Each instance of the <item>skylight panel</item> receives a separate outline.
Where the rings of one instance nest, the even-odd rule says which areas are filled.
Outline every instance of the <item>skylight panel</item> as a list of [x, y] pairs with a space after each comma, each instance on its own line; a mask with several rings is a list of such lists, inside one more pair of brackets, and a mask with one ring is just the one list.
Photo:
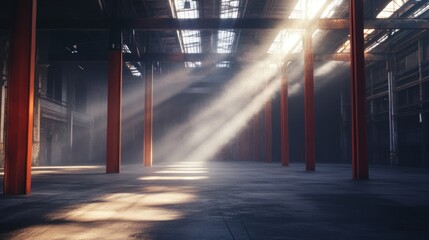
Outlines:
[[376, 18], [388, 18], [394, 14], [400, 7], [402, 7], [407, 0], [392, 0], [377, 16]]
[[429, 3], [426, 3], [426, 4], [413, 13], [413, 14], [409, 17], [414, 18], [418, 17], [424, 13], [429, 10]]
[[[382, 43], [386, 41], [388, 39], [389, 35], [389, 34], [384, 34], [383, 36], [378, 39], [377, 40], [377, 41], [367, 48], [366, 48], [365, 52], [368, 52], [372, 50]], [[390, 32], [390, 33], [391, 36], [395, 34], [395, 33], [399, 31], [399, 29], [395, 29]]]
[[314, 18], [315, 16], [323, 6], [326, 2], [328, 0], [299, 0], [289, 17], [289, 18], [310, 19]]
[[184, 52], [187, 53], [201, 53], [201, 40], [200, 31], [196, 30], [182, 30], [181, 32], [183, 44]]
[[[391, 17], [394, 13], [404, 5], [407, 0], [392, 0], [392, 1], [388, 3], [384, 9], [378, 14], [376, 18], [387, 18]], [[366, 47], [365, 52], [368, 52], [372, 50], [388, 39], [389, 35], [389, 34], [384, 34], [383, 36], [378, 39], [377, 40], [377, 41], [367, 48]], [[375, 30], [373, 29], [366, 29], [364, 33], [364, 38], [365, 38]], [[392, 35], [399, 31], [399, 29], [394, 29], [390, 34], [391, 35]]]
[[222, 0], [221, 3], [221, 7], [220, 18], [238, 18], [240, 1], [238, 0]]
[[131, 53], [130, 49], [129, 49], [128, 45], [124, 44], [122, 46], [122, 52], [125, 53]]
[[[392, 0], [392, 1], [388, 3], [384, 9], [375, 17], [377, 18], [387, 18], [391, 17], [394, 13], [404, 5], [407, 0]], [[376, 42], [367, 48], [366, 47], [365, 52], [368, 52], [372, 50], [388, 39], [389, 35], [389, 34], [384, 34], [383, 36], [379, 38]], [[347, 40], [337, 51], [337, 53], [341, 53], [350, 52], [350, 40]], [[364, 39], [365, 39], [371, 34], [374, 32], [374, 29], [365, 29], [364, 32]], [[400, 29], [394, 29], [390, 34], [391, 35], [395, 34]]]
[[[177, 31], [181, 47], [183, 53], [202, 53], [201, 40], [201, 35], [199, 30], [181, 30]], [[173, 15], [179, 19], [194, 19], [199, 18], [199, 12], [198, 8], [197, 1], [191, 0], [174, 0], [174, 6]], [[201, 67], [201, 62], [185, 62], [185, 67]], [[189, 2], [189, 8], [185, 8], [185, 2]]]
[[[338, 48], [337, 53], [349, 53], [350, 51], [350, 40], [347, 40], [342, 46]], [[376, 29], [364, 29], [364, 39], [367, 38], [368, 35], [372, 34], [375, 30]]]
[[[388, 18], [392, 16], [397, 10], [403, 6], [406, 1], [404, 0], [392, 0], [377, 16], [377, 18]], [[370, 51], [388, 39], [389, 35], [388, 34], [384, 34], [383, 36], [378, 39], [377, 40], [374, 44], [369, 47], [365, 49], [365, 53]], [[374, 32], [374, 29], [365, 29], [364, 32], [364, 39], [366, 39], [368, 35], [369, 35]], [[392, 35], [398, 31], [399, 30], [393, 30]]]
[[125, 62], [125, 65], [129, 70], [133, 76], [138, 77], [142, 76], [141, 72], [139, 71], [135, 65], [129, 62]]
[[235, 39], [235, 32], [232, 30], [219, 30], [218, 33], [217, 52], [220, 53], [231, 53], [233, 48], [233, 44]]
[[[217, 53], [231, 53], [233, 50], [233, 45], [235, 40], [235, 36], [236, 34], [234, 30], [230, 29], [231, 30], [219, 30], [218, 32], [217, 45]], [[239, 12], [240, 1], [238, 0], [221, 0], [221, 3], [220, 18], [238, 18]]]
[[229, 68], [231, 63], [230, 61], [222, 61], [216, 64], [217, 69], [218, 68]]
[[[199, 12], [197, 8], [197, 2], [192, 0], [176, 0], [174, 1], [175, 5], [176, 13], [177, 18], [182, 19], [192, 19], [199, 18]], [[185, 1], [187, 1], [190, 3], [190, 7], [189, 9], [185, 9], [184, 7], [185, 5]]]
[[185, 62], [185, 66], [188, 68], [198, 68], [202, 66], [202, 62], [200, 61], [196, 61], [198, 62]]
[[[301, 52], [302, 48], [302, 31], [294, 31], [282, 30], [276, 37], [269, 49], [267, 53], [282, 53], [284, 54]], [[330, 0], [298, 0], [298, 1], [288, 18], [303, 19], [313, 19], [322, 9]], [[337, 7], [345, 0], [331, 0], [329, 5], [323, 10], [321, 17], [324, 18], [328, 18], [333, 16]]]
[[340, 5], [342, 4], [343, 0], [333, 0], [324, 11], [321, 16], [321, 18], [332, 18], [335, 13], [336, 8]]
[[268, 49], [268, 53], [280, 53], [287, 54], [291, 52], [295, 52], [299, 44], [301, 43], [302, 46], [302, 32], [300, 31], [292, 31], [282, 30], [277, 36], [274, 41], [269, 50]]
[[349, 39], [345, 42], [338, 48], [337, 53], [346, 53], [350, 52], [350, 41]]

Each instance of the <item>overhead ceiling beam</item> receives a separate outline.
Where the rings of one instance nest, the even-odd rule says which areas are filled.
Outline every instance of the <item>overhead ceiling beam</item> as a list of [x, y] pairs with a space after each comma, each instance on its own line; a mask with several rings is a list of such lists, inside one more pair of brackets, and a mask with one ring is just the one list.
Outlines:
[[[203, 61], [207, 63], [216, 63], [222, 61], [252, 62], [261, 61], [261, 57], [239, 56], [232, 54], [206, 53], [196, 53], [192, 54], [176, 53], [162, 53], [156, 54], [144, 54], [139, 57], [132, 55], [124, 54], [124, 61], [131, 62], [143, 62], [147, 60], [165, 62], [180, 62], [191, 61], [189, 62]], [[74, 56], [62, 58], [59, 57], [48, 60], [39, 60], [38, 64], [42, 64], [61, 61], [62, 62], [70, 61], [83, 62], [106, 61], [108, 60], [100, 56], [100, 58], [94, 57], [90, 59], [84, 56]], [[314, 54], [314, 61], [350, 61], [350, 55], [342, 53], [340, 54]], [[378, 61], [385, 60], [386, 56], [382, 54], [365, 54], [365, 60], [370, 61]], [[303, 54], [294, 54], [296, 55], [289, 56], [288, 59], [294, 59], [298, 58]], [[265, 59], [269, 60], [271, 55], [267, 54]], [[274, 57], [274, 59], [279, 59], [278, 57]]]
[[[272, 29], [301, 29], [306, 27], [309, 23], [300, 19], [262, 18], [221, 19], [217, 18], [185, 19], [159, 18], [138, 18], [134, 19], [123, 19], [122, 22], [124, 28], [140, 30], [151, 30], [155, 31], [176, 30], [184, 29], [191, 30], [205, 30], [228, 29], [247, 29], [251, 30]], [[38, 29], [49, 30], [100, 30], [107, 29], [109, 23], [101, 19], [40, 19], [38, 23]], [[365, 28], [380, 29], [429, 29], [429, 19], [367, 19], [365, 22]], [[317, 20], [312, 20], [311, 24], [314, 28], [327, 30], [344, 29], [349, 29], [349, 19], [319, 19]]]
[[[124, 27], [139, 29], [160, 30], [176, 30], [180, 29], [195, 30], [205, 30], [228, 29], [248, 29], [252, 30], [263, 29], [281, 29], [285, 28], [296, 29], [301, 29], [307, 25], [307, 21], [303, 21], [299, 19], [262, 18], [248, 18], [230, 19], [208, 18], [202, 19], [144, 19], [124, 20]], [[338, 29], [347, 28], [348, 20], [346, 19], [320, 19], [314, 22], [314, 26], [320, 29]]]

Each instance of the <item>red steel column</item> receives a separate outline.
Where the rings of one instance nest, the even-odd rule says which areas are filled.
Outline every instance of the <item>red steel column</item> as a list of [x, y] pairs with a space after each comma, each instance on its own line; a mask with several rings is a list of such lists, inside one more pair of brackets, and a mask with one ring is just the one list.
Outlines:
[[108, 65], [109, 69], [108, 82], [108, 92], [107, 135], [107, 152], [106, 173], [120, 173], [121, 153], [121, 110], [122, 88], [122, 71], [123, 65], [122, 61], [123, 57], [122, 50], [112, 49], [109, 54], [109, 61]]
[[120, 19], [121, 13], [121, 5], [119, 0], [115, 0], [113, 4], [112, 25], [110, 31], [108, 67], [108, 94], [107, 125], [107, 138], [106, 145], [107, 143], [106, 168], [106, 173], [120, 173], [121, 153], [121, 132], [122, 88], [122, 75], [123, 65], [122, 42], [122, 36]]
[[365, 73], [364, 50], [363, 21], [364, 23], [363, 6], [363, 0], [351, 0], [350, 9], [350, 36], [351, 76], [351, 119], [352, 129], [351, 133], [352, 139], [352, 166], [353, 178], [359, 180], [369, 179], [367, 153], [366, 130], [366, 92]]
[[152, 144], [153, 122], [153, 66], [152, 62], [145, 62], [145, 94], [144, 127], [144, 147], [143, 151], [144, 161], [144, 166], [152, 166], [152, 160], [153, 156], [152, 149]]
[[305, 32], [304, 43], [304, 52], [305, 56], [304, 63], [304, 82], [305, 122], [305, 140], [306, 162], [306, 171], [315, 171], [315, 126], [314, 103], [314, 78], [313, 59], [312, 36], [312, 31], [308, 30]]
[[14, 23], [12, 27], [11, 42], [9, 58], [9, 74], [7, 98], [7, 114], [6, 137], [5, 162], [4, 189], [4, 194], [29, 194], [31, 189], [32, 140], [33, 128], [34, 84], [36, 37], [36, 0], [19, 0], [14, 3], [15, 5]]
[[281, 67], [281, 107], [280, 111], [281, 115], [281, 158], [282, 166], [289, 166], [289, 149], [288, 126], [288, 86], [287, 71], [287, 67], [284, 63]]
[[271, 96], [267, 101], [265, 105], [265, 161], [268, 162], [272, 162], [272, 107]]

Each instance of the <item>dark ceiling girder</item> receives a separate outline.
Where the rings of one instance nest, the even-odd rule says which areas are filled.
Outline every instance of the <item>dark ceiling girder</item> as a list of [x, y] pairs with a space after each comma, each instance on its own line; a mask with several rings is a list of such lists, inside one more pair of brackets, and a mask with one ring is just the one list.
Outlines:
[[425, 18], [414, 19], [410, 18], [402, 18], [392, 19], [386, 18], [388, 19], [377, 19], [365, 20], [364, 24], [364, 28], [368, 29], [372, 28], [373, 29], [429, 29], [429, 19]]
[[[146, 19], [124, 20], [123, 23], [125, 28], [156, 30], [178, 30], [182, 29], [191, 30], [205, 30], [228, 29], [247, 29], [251, 30], [264, 29], [282, 29], [286, 28], [295, 29], [302, 29], [309, 23], [300, 19], [289, 19], [267, 18], [252, 18], [230, 19], [208, 18], [202, 19]], [[316, 28], [323, 29], [339, 29], [348, 28], [348, 19], [319, 19], [318, 21], [314, 21], [312, 25]]]
[[[260, 56], [259, 58], [248, 56], [242, 56], [242, 57], [232, 54], [206, 53], [183, 54], [183, 53], [161, 53], [157, 54], [144, 54], [139, 57], [132, 55], [124, 54], [124, 61], [131, 62], [143, 62], [148, 59], [152, 61], [168, 62], [203, 61], [207, 63], [216, 63], [222, 61], [249, 62], [256, 62], [261, 60]], [[350, 61], [350, 55], [341, 53], [342, 54], [314, 54], [314, 61]], [[38, 64], [43, 64], [52, 62], [65, 61], [93, 62], [96, 61], [107, 61], [107, 59], [97, 58], [93, 58], [89, 59], [84, 56], [81, 57], [77, 56], [73, 56], [73, 57], [61, 59], [57, 58], [58, 59], [43, 60], [39, 60]], [[365, 54], [365, 60], [370, 61], [378, 61], [385, 60], [386, 56], [382, 54]], [[288, 59], [297, 59], [302, 55], [296, 54], [288, 57]], [[270, 54], [266, 54], [266, 59], [270, 58]], [[276, 56], [275, 59], [279, 59]]]
[[[159, 18], [138, 18], [136, 19], [123, 19], [122, 24], [123, 28], [130, 29], [159, 31], [187, 29], [188, 30], [204, 30], [227, 29], [247, 29], [251, 30], [274, 29], [301, 29], [309, 25], [316, 29], [332, 30], [339, 29], [349, 29], [349, 19], [324, 19], [312, 20], [311, 23], [298, 19], [262, 18], [221, 19], [217, 18], [185, 19]], [[105, 30], [110, 26], [108, 22], [101, 19], [39, 19], [37, 27], [41, 30]], [[365, 28], [384, 29], [429, 29], [429, 19], [367, 19], [365, 22]], [[2, 24], [0, 28], [5, 28], [7, 24]]]
[[[258, 58], [250, 56], [239, 56], [231, 54], [208, 53], [198, 54], [184, 54], [180, 53], [168, 54], [164, 54], [150, 54], [142, 55], [141, 58], [135, 58], [131, 56], [124, 59], [131, 61], [144, 61], [144, 59], [151, 59], [157, 61], [177, 62], [190, 61], [199, 61], [212, 62], [227, 61], [250, 62], [254, 62], [261, 61], [260, 55]], [[338, 53], [336, 54], [314, 54], [315, 61], [350, 61], [350, 54]], [[365, 56], [365, 60], [370, 61], [378, 61], [385, 60], [386, 56], [382, 54], [370, 54], [366, 53]], [[301, 54], [293, 54], [288, 57], [288, 59], [295, 59], [299, 58]], [[270, 60], [270, 54], [267, 54], [265, 59]], [[274, 57], [274, 59], [278, 59], [278, 57]]]

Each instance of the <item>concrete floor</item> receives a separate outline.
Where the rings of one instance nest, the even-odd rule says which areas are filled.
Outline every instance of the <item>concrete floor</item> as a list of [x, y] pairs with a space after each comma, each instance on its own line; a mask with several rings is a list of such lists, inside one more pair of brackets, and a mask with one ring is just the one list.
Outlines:
[[222, 162], [200, 163], [187, 162], [179, 164], [166, 164], [149, 168], [138, 166], [124, 166], [122, 174], [105, 175], [103, 167], [48, 167], [35, 169], [33, 176], [33, 193], [29, 196], [10, 197], [0, 196], [0, 239], [140, 239], [155, 240], [250, 239], [254, 240], [289, 239], [333, 239], [337, 240], [358, 239], [429, 239], [429, 170], [371, 167], [371, 180], [359, 182], [351, 180], [350, 166], [318, 164], [316, 173], [303, 172], [303, 164], [295, 164], [287, 169], [274, 164], [247, 162]]

